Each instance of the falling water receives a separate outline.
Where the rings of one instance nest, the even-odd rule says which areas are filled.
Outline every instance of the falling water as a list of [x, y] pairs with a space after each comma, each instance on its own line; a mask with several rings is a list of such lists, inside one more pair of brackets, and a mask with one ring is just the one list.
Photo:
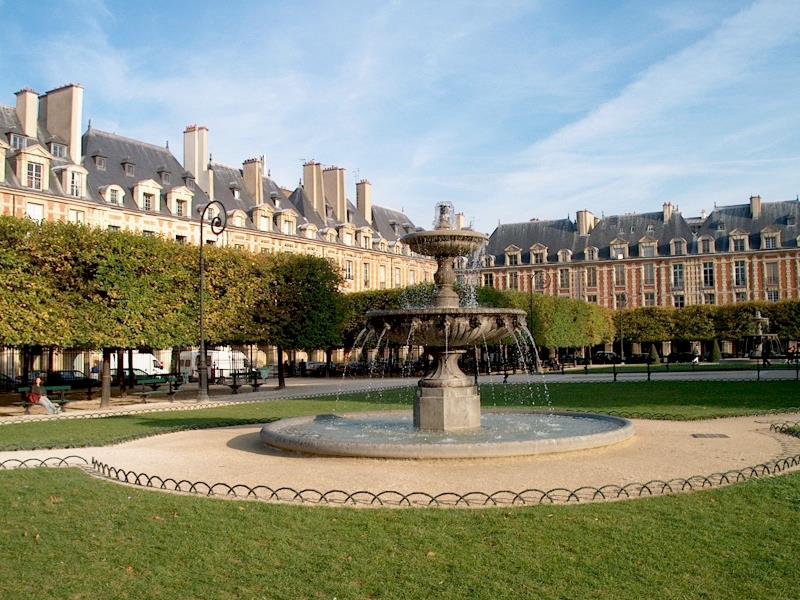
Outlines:
[[486, 354], [487, 360], [487, 369], [489, 381], [492, 382], [490, 386], [491, 400], [492, 406], [496, 406], [495, 385], [492, 381], [491, 356], [489, 352], [488, 345], [484, 334], [482, 331], [481, 335], [484, 349]]
[[527, 327], [523, 326], [519, 328], [520, 333], [529, 345], [534, 355], [535, 365], [540, 372], [541, 382], [541, 388], [536, 387], [536, 394], [540, 399], [543, 395], [544, 402], [548, 408], [552, 408], [552, 403], [544, 372], [538, 369], [538, 368], [541, 363], [539, 358], [538, 349], [534, 339]]

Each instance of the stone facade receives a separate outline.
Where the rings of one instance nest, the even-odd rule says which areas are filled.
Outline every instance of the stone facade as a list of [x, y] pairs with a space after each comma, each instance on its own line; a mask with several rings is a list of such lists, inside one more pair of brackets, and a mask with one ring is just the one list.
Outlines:
[[89, 128], [81, 135], [83, 88], [73, 83], [40, 95], [32, 90], [20, 90], [15, 107], [0, 106], [0, 214], [24, 218], [69, 221], [107, 229], [124, 229], [190, 244], [199, 243], [199, 211], [211, 200], [220, 201], [226, 209], [227, 229], [218, 240], [205, 228], [209, 242], [259, 253], [286, 251], [326, 257], [339, 267], [344, 275], [343, 290], [347, 292], [405, 286], [431, 280], [436, 264], [431, 259], [413, 254], [399, 238], [417, 228], [404, 213], [372, 204], [372, 186], [366, 179], [357, 183], [357, 206], [347, 197], [346, 170], [337, 167], [325, 168], [312, 160], [303, 167], [303, 183], [291, 191], [271, 180], [263, 158], [247, 159], [239, 169], [210, 161], [208, 128], [192, 125], [185, 129], [183, 164], [167, 148]]

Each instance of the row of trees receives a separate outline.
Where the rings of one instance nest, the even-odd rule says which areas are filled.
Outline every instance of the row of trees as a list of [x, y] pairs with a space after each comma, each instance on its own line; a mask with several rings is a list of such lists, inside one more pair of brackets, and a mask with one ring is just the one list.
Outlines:
[[629, 340], [639, 342], [659, 342], [673, 340], [683, 341], [740, 340], [755, 333], [753, 319], [757, 310], [770, 321], [770, 333], [774, 333], [784, 340], [800, 340], [800, 301], [783, 301], [778, 303], [750, 302], [719, 306], [707, 305], [693, 305], [681, 309], [654, 307], [646, 307], [619, 311], [613, 315], [616, 331]]
[[[0, 347], [103, 349], [105, 354], [118, 349], [184, 347], [198, 345], [198, 248], [126, 232], [111, 232], [58, 222], [37, 223], [0, 216]], [[209, 344], [263, 344], [279, 348], [279, 382], [283, 385], [282, 351], [326, 349], [350, 348], [364, 325], [364, 313], [372, 310], [428, 305], [435, 290], [433, 284], [422, 284], [411, 288], [371, 291], [345, 295], [338, 292], [341, 281], [338, 269], [323, 258], [294, 254], [256, 255], [232, 249], [207, 246], [206, 251], [206, 328]], [[785, 339], [800, 339], [800, 302], [748, 303], [724, 306], [692, 306], [681, 309], [649, 307], [616, 312], [578, 300], [479, 287], [476, 299], [481, 306], [519, 308], [528, 312], [528, 326], [540, 346], [552, 348], [585, 347], [610, 342], [621, 332], [627, 340], [641, 342], [680, 340], [742, 339], [751, 332], [751, 318], [757, 309], [770, 319], [772, 331]]]
[[[199, 343], [198, 319], [199, 269], [197, 248], [125, 232], [112, 232], [59, 222], [37, 224], [29, 220], [0, 217], [0, 346], [24, 348], [48, 347], [103, 350], [106, 365], [112, 350], [136, 348], [159, 348], [193, 346]], [[206, 332], [210, 344], [248, 343], [267, 344], [290, 349], [336, 347], [341, 339], [340, 274], [327, 260], [307, 255], [254, 255], [229, 248], [206, 247]], [[279, 365], [279, 377], [282, 385], [284, 373]]]

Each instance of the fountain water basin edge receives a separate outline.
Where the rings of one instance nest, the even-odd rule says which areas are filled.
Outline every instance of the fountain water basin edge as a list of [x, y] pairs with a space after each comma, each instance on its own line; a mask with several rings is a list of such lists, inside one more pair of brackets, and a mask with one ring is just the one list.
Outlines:
[[510, 457], [557, 453], [603, 447], [627, 440], [636, 433], [630, 421], [617, 417], [587, 413], [563, 413], [520, 411], [484, 411], [481, 417], [481, 427], [477, 430], [461, 432], [420, 430], [414, 427], [412, 416], [406, 411], [383, 411], [345, 415], [319, 415], [283, 419], [263, 426], [260, 435], [263, 442], [272, 447], [304, 454], [351, 457], [406, 459], [465, 459]]

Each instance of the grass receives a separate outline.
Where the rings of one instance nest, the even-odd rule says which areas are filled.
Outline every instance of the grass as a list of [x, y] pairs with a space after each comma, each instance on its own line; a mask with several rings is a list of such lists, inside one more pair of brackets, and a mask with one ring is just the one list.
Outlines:
[[[742, 371], [790, 370], [794, 371], [798, 368], [796, 364], [776, 360], [766, 369], [757, 362], [751, 363], [700, 363], [696, 365], [689, 363], [679, 363], [669, 364], [663, 363], [653, 364], [649, 367], [653, 374], [672, 372], [709, 372]], [[616, 366], [617, 373], [647, 373], [647, 364], [620, 364]], [[587, 371], [591, 374], [612, 373], [615, 367], [609, 366], [593, 367]], [[566, 373], [583, 373], [585, 368], [566, 366]]]
[[[561, 383], [544, 386], [517, 384], [481, 386], [482, 402], [485, 407], [546, 407], [551, 405], [555, 409], [612, 413], [624, 416], [679, 419], [695, 419], [754, 414], [791, 409], [800, 405], [797, 395], [800, 384], [790, 381], [740, 382], [710, 381], [674, 382], [621, 382], [614, 384]], [[7, 425], [0, 427], [0, 450], [47, 448], [63, 448], [104, 445], [173, 431], [265, 422], [289, 416], [408, 407], [413, 399], [414, 387], [403, 390], [386, 390], [379, 393], [342, 395], [339, 400], [287, 400], [184, 411], [120, 416], [101, 419], [80, 419]]]
[[800, 504], [800, 475], [796, 474], [705, 492], [622, 503], [479, 510], [370, 510], [313, 508], [226, 501], [148, 492], [93, 479], [76, 469], [40, 469], [0, 472], [0, 506], [4, 507], [0, 530], [0, 598], [75, 598], [443, 598], [647, 598], [797, 598], [800, 579], [796, 558], [800, 552], [800, 539], [796, 534]]
[[551, 405], [556, 409], [579, 410], [619, 414], [623, 416], [683, 420], [759, 414], [776, 411], [800, 410], [800, 384], [793, 381], [661, 381], [642, 382], [622, 381], [615, 383], [549, 383], [545, 386], [499, 385], [482, 390], [482, 401], [484, 405], [510, 406], [531, 404], [531, 397], [535, 405], [540, 407]]

